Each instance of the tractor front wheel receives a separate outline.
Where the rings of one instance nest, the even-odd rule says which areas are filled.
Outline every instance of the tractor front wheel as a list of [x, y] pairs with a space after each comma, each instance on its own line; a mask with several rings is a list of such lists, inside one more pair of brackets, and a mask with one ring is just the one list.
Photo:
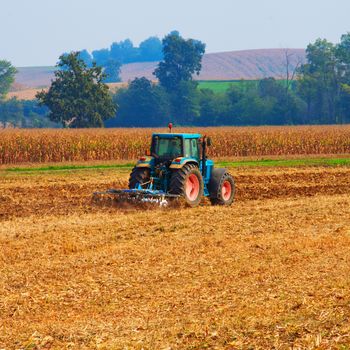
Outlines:
[[150, 179], [150, 169], [148, 168], [144, 168], [134, 167], [130, 175], [129, 182], [129, 189], [134, 189], [138, 187], [139, 184], [142, 188], [147, 188], [147, 184]]
[[204, 188], [202, 176], [197, 166], [193, 164], [185, 164], [182, 168], [175, 171], [173, 173], [170, 180], [170, 193], [175, 194], [182, 195], [185, 199], [187, 204], [192, 207], [198, 206], [201, 200], [203, 193], [203, 188]]

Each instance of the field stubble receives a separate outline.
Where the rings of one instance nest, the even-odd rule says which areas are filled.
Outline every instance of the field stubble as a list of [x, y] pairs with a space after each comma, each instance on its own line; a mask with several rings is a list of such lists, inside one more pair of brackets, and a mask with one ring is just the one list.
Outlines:
[[51, 173], [2, 173], [0, 189], [0, 246], [0, 344], [3, 348], [104, 349], [265, 349], [269, 348], [346, 349], [350, 341], [350, 208], [350, 171], [348, 167], [326, 168], [231, 169], [237, 180], [237, 202], [230, 208], [213, 207], [206, 203], [195, 209], [183, 208], [145, 211], [95, 207], [89, 203], [93, 190], [125, 186], [128, 176], [128, 169], [66, 171]]
[[[55, 214], [68, 215], [78, 211], [83, 213], [99, 211], [105, 209], [90, 205], [92, 193], [96, 191], [103, 191], [110, 188], [127, 188], [130, 169], [84, 169], [77, 171], [63, 171], [30, 173], [32, 172], [17, 173], [5, 172], [1, 178], [0, 209], [0, 219], [4, 220], [12, 217]], [[307, 167], [305, 168], [242, 168], [238, 169], [234, 168], [229, 169], [234, 176], [236, 183], [236, 201], [243, 201], [259, 199], [284, 198], [296, 198], [300, 196], [312, 196], [318, 194], [350, 194], [350, 167]], [[208, 205], [208, 201], [204, 199], [203, 204]]]

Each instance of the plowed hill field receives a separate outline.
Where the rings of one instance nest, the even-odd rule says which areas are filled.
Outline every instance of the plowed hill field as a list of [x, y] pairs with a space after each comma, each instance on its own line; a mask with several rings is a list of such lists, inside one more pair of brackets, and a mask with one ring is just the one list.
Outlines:
[[146, 210], [96, 206], [91, 203], [91, 193], [96, 190], [126, 186], [129, 169], [90, 169], [67, 171], [0, 172], [0, 348], [9, 349], [269, 349], [347, 349], [350, 337], [350, 167], [318, 167], [230, 168], [237, 182], [237, 200], [231, 208], [211, 207], [205, 200], [199, 208], [191, 209], [182, 207]]
[[[253, 80], [268, 77], [273, 77], [277, 79], [285, 79], [286, 75], [286, 51], [290, 57], [290, 68], [292, 72], [297, 65], [305, 62], [305, 49], [259, 49], [253, 50], [236, 51], [217, 53], [211, 53], [203, 55], [202, 68], [199, 76], [195, 76], [195, 79], [202, 80], [236, 80], [240, 79]], [[123, 81], [128, 81], [138, 77], [144, 76], [150, 79], [154, 79], [153, 72], [159, 62], [146, 62], [144, 63], [135, 63], [124, 65], [121, 71], [121, 76]]]
[[[305, 62], [305, 49], [259, 49], [253, 50], [235, 51], [205, 54], [203, 58], [202, 66], [202, 70], [199, 76], [194, 78], [201, 80], [225, 80], [248, 79], [258, 79], [266, 77], [274, 77], [278, 79], [285, 79], [286, 73], [286, 52], [288, 52], [291, 72], [298, 64]], [[31, 88], [49, 86], [54, 76], [54, 67], [19, 67], [15, 83]], [[121, 76], [123, 82], [127, 82], [135, 78], [144, 76], [149, 79], [154, 80], [153, 72], [159, 62], [142, 62], [122, 65]]]

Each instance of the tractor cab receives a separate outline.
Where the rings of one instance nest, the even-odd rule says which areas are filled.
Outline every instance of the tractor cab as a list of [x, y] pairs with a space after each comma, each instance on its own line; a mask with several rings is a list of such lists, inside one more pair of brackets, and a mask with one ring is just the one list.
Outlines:
[[179, 158], [193, 159], [199, 163], [200, 155], [200, 142], [201, 134], [174, 134], [170, 133], [168, 134], [153, 134], [152, 138], [151, 151], [151, 156], [164, 161], [167, 160], [173, 160]]

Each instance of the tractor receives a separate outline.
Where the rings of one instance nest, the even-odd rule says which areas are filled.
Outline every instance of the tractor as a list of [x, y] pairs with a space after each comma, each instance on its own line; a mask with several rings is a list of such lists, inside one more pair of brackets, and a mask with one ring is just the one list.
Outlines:
[[130, 175], [128, 189], [120, 190], [110, 190], [101, 194], [112, 194], [116, 197], [136, 201], [157, 203], [161, 206], [166, 206], [171, 199], [183, 197], [188, 206], [195, 207], [199, 205], [203, 196], [208, 198], [213, 205], [231, 205], [234, 199], [235, 185], [233, 177], [223, 168], [214, 168], [214, 161], [207, 158], [207, 147], [211, 145], [211, 139], [199, 134], [181, 133], [172, 133], [170, 128], [170, 133], [156, 133], [152, 135], [151, 151], [147, 151], [145, 156], [140, 157]]

